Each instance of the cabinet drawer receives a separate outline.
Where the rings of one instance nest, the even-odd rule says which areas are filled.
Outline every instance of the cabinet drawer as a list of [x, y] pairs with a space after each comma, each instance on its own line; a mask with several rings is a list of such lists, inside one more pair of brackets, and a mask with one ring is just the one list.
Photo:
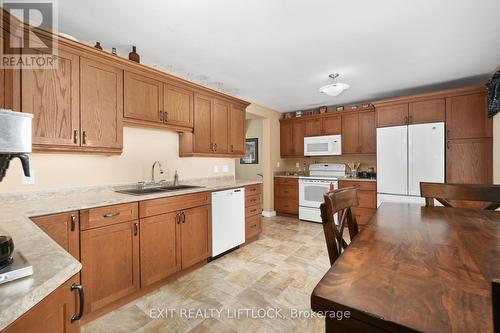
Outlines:
[[245, 217], [249, 218], [248, 217], [256, 215], [260, 215], [262, 212], [262, 208], [261, 204], [255, 204], [257, 205], [247, 206], [245, 209]]
[[253, 205], [261, 204], [261, 195], [259, 194], [255, 194], [257, 195], [250, 195], [245, 197], [245, 207]]
[[139, 203], [140, 213], [140, 217], [142, 218], [166, 213], [190, 208], [210, 204], [211, 202], [211, 192], [204, 192], [203, 193], [199, 193], [184, 195], [170, 197], [143, 201]]
[[363, 226], [367, 224], [376, 211], [376, 209], [370, 208], [365, 208], [353, 207], [352, 210], [353, 215], [355, 216], [358, 224]]
[[347, 180], [339, 180], [339, 186], [340, 188], [351, 187], [355, 187], [359, 190], [369, 190], [376, 191], [376, 182], [374, 181], [367, 181]]
[[262, 220], [260, 215], [256, 215], [246, 219], [246, 224], [245, 237], [247, 240], [256, 236], [260, 234], [262, 230]]
[[81, 230], [85, 230], [134, 220], [138, 219], [138, 202], [130, 203], [94, 208], [80, 211], [80, 226]]
[[298, 179], [296, 178], [278, 177], [275, 177], [274, 180], [275, 184], [293, 185], [297, 186], [298, 188]]
[[275, 196], [292, 199], [298, 199], [298, 189], [296, 186], [290, 185], [276, 185], [275, 188]]
[[257, 194], [261, 194], [262, 192], [261, 188], [261, 184], [255, 184], [251, 185], [245, 186], [245, 196], [248, 196]]
[[274, 202], [275, 210], [278, 212], [290, 214], [298, 214], [298, 200], [292, 200], [285, 198], [279, 197], [275, 197], [275, 204]]

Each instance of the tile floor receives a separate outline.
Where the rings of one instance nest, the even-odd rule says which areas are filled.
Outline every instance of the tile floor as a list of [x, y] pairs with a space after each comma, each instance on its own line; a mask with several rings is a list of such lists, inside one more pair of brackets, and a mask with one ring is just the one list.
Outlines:
[[[263, 219], [263, 232], [259, 240], [206, 265], [82, 327], [82, 333], [107, 332], [270, 332], [324, 332], [324, 319], [310, 317], [310, 297], [312, 290], [329, 268], [329, 263], [321, 224], [300, 221], [294, 218], [274, 217]], [[262, 320], [265, 310], [268, 316]]]

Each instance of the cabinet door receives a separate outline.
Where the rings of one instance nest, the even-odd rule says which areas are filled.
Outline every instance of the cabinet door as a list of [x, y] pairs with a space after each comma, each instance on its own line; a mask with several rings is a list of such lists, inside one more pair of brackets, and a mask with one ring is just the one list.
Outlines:
[[206, 205], [182, 211], [181, 226], [181, 241], [182, 269], [186, 268], [207, 259], [211, 254], [211, 229], [210, 206]]
[[64, 213], [31, 218], [33, 222], [57, 243], [77, 259], [80, 260], [79, 217], [78, 212], [70, 212]]
[[32, 132], [33, 144], [44, 144], [54, 146], [60, 145], [65, 146], [79, 146], [80, 142], [79, 137], [80, 122], [79, 107], [79, 56], [61, 49], [58, 55], [58, 66], [54, 69], [24, 69], [20, 72], [22, 76], [21, 83], [21, 98], [22, 112], [33, 113], [33, 124]]
[[348, 114], [342, 115], [342, 154], [353, 154], [358, 153], [359, 145], [359, 124], [358, 117], [359, 119], [357, 112], [352, 114]]
[[412, 124], [424, 123], [435, 122], [445, 122], [445, 98], [440, 98], [442, 99], [437, 99], [425, 101], [410, 103], [409, 106], [409, 123]]
[[106, 148], [122, 148], [123, 89], [123, 71], [117, 68], [84, 58], [80, 58], [80, 94], [81, 116], [82, 146]]
[[446, 182], [451, 183], [482, 184], [492, 184], [492, 159], [493, 151], [492, 138], [481, 138], [479, 139], [448, 140], [446, 152]]
[[81, 231], [81, 257], [82, 267], [81, 276], [82, 284], [85, 288], [86, 306], [85, 312], [89, 313], [101, 308], [117, 300], [133, 293], [140, 288], [139, 277], [139, 246], [138, 221], [132, 221], [99, 228]]
[[148, 77], [128, 72], [124, 72], [124, 117], [129, 118], [146, 121], [161, 123], [163, 122], [163, 116], [162, 93], [163, 85], [161, 82]]
[[25, 333], [29, 332], [44, 333], [52, 333], [56, 332], [63, 333], [76, 333], [80, 332], [80, 321], [71, 321], [72, 316], [77, 314], [78, 310], [76, 304], [79, 303], [78, 299], [77, 290], [71, 290], [71, 284], [78, 284], [78, 274], [71, 278], [38, 303], [28, 311], [6, 328], [2, 333]]
[[199, 94], [195, 94], [194, 101], [194, 147], [194, 151], [198, 153], [203, 153], [212, 152], [212, 144], [213, 142], [211, 136], [211, 117], [213, 106], [213, 102], [212, 98]]
[[189, 127], [193, 128], [193, 92], [170, 84], [164, 84], [164, 91], [163, 95], [164, 111], [165, 112], [164, 119], [165, 123], [181, 126]]
[[305, 129], [305, 125], [304, 121], [296, 121], [292, 122], [292, 142], [293, 146], [292, 149], [292, 153], [294, 156], [298, 156], [303, 157], [304, 155], [304, 145]]
[[238, 154], [245, 154], [245, 140], [246, 128], [245, 109], [234, 105], [232, 105], [231, 108], [230, 119], [229, 123], [230, 143], [229, 149], [231, 153]]
[[229, 127], [230, 104], [226, 102], [215, 99], [213, 108], [212, 113], [211, 133], [212, 141], [215, 147], [215, 151], [218, 153], [227, 153], [229, 150], [229, 135], [228, 131]]
[[292, 121], [281, 121], [280, 124], [280, 155], [283, 157], [292, 155]]
[[328, 116], [330, 117], [326, 117], [322, 118], [322, 134], [325, 135], [332, 135], [341, 134], [341, 116]]
[[359, 115], [359, 149], [359, 153], [366, 154], [371, 154], [376, 152], [376, 135], [375, 116], [375, 112], [360, 112]]
[[305, 122], [305, 136], [317, 136], [322, 135], [322, 119], [320, 118], [315, 118], [317, 119], [313, 119], [307, 120]]
[[178, 212], [169, 213], [141, 219], [140, 224], [140, 255], [141, 277], [141, 288], [166, 278], [181, 269], [180, 245], [180, 221]]
[[492, 119], [487, 118], [487, 99], [486, 94], [474, 94], [448, 98], [446, 100], [446, 116], [447, 138], [450, 139], [464, 139], [471, 138], [492, 137]]
[[381, 127], [394, 126], [404, 125], [408, 124], [408, 104], [400, 104], [398, 105], [392, 105], [388, 106], [376, 107], [376, 119], [377, 127]]

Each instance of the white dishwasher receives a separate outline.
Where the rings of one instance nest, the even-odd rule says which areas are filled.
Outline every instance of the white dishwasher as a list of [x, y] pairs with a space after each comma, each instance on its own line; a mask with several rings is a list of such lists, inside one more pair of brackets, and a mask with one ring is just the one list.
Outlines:
[[245, 197], [244, 188], [238, 188], [225, 191], [212, 192], [212, 258], [213, 258], [242, 244], [245, 242]]

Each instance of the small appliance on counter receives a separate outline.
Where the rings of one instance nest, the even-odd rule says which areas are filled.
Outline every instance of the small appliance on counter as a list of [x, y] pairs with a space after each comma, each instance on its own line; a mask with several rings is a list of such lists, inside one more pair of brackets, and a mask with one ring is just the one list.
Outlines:
[[4, 233], [4, 235], [0, 235], [0, 284], [19, 279], [33, 274], [33, 267], [29, 263], [22, 255], [19, 251], [14, 251], [14, 244], [12, 238]]
[[32, 121], [33, 115], [26, 113], [16, 112], [4, 109], [0, 109], [0, 182], [4, 178], [10, 163], [10, 160], [17, 157], [21, 160], [22, 165], [25, 176], [29, 177], [30, 175], [28, 153], [31, 153], [32, 149]]

